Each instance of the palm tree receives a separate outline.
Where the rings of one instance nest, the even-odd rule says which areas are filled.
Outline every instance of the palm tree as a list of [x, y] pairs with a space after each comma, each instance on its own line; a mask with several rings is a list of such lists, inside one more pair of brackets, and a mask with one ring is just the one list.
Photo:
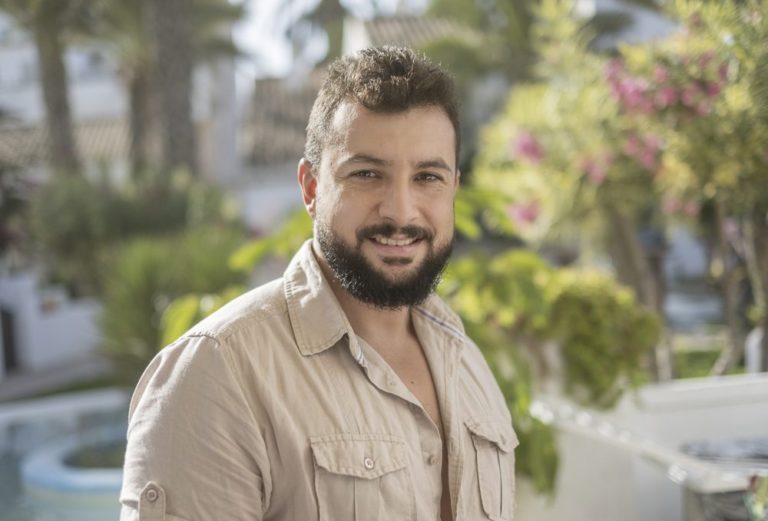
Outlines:
[[30, 31], [33, 36], [38, 54], [38, 61], [44, 101], [48, 134], [49, 160], [54, 170], [71, 174], [79, 172], [80, 163], [73, 131], [71, 112], [68, 95], [68, 83], [64, 61], [65, 43], [70, 30], [88, 21], [89, 2], [85, 0], [0, 0], [0, 9], [10, 15], [23, 27]]
[[144, 15], [153, 45], [154, 70], [153, 75], [159, 101], [159, 113], [163, 135], [163, 166], [167, 171], [179, 167], [184, 167], [193, 174], [197, 172], [195, 145], [195, 135], [191, 111], [192, 79], [194, 57], [192, 46], [192, 26], [190, 14], [193, 4], [192, 0], [146, 0]]
[[192, 69], [195, 63], [221, 54], [234, 55], [237, 51], [228, 35], [223, 31], [242, 16], [243, 8], [221, 0], [102, 0], [98, 16], [97, 38], [108, 42], [114, 46], [122, 75], [126, 82], [129, 96], [132, 158], [134, 172], [141, 172], [149, 167], [171, 169], [181, 166], [192, 172], [196, 172], [194, 127], [191, 116]]
[[[312, 7], [305, 12], [297, 16], [294, 12], [295, 0], [280, 0], [278, 8], [278, 17], [283, 19], [284, 33], [294, 47], [294, 55], [298, 54], [301, 48], [307, 43], [305, 39], [307, 35], [301, 28], [320, 29], [326, 33], [328, 40], [328, 50], [322, 61], [326, 63], [340, 56], [342, 51], [343, 29], [344, 19], [349, 12], [349, 7], [340, 0], [320, 0]], [[379, 0], [367, 0], [368, 7], [375, 13], [380, 11]]]

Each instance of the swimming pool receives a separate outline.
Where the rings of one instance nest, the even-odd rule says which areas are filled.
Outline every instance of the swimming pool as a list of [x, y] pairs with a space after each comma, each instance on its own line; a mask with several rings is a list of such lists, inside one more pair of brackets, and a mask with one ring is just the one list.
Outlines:
[[98, 468], [98, 461], [90, 461], [91, 468], [75, 468], [68, 464], [67, 459], [82, 447], [102, 443], [121, 443], [125, 434], [128, 394], [122, 390], [108, 389], [0, 405], [0, 518], [4, 521], [84, 521], [114, 519], [120, 517], [118, 500], [121, 477], [120, 468]]

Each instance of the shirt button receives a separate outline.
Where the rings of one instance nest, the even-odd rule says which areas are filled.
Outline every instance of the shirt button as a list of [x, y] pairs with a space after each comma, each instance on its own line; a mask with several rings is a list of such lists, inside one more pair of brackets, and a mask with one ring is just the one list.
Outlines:
[[370, 457], [366, 457], [363, 462], [366, 469], [371, 470], [373, 469], [375, 465], [374, 462]]
[[158, 498], [159, 495], [157, 490], [154, 488], [148, 488], [145, 493], [145, 495], [146, 499], [150, 502], [155, 502]]
[[433, 466], [438, 463], [438, 458], [437, 456], [433, 454], [429, 454], [426, 460], [427, 464], [431, 466]]

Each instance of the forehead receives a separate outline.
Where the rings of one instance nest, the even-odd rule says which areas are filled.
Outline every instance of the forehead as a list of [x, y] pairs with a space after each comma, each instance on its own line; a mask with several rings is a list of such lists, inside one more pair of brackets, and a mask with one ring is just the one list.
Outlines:
[[331, 159], [349, 154], [365, 154], [393, 161], [399, 160], [416, 161], [439, 157], [455, 170], [455, 133], [450, 119], [442, 108], [434, 105], [413, 107], [399, 112], [373, 112], [356, 103], [344, 102], [337, 109], [331, 122], [331, 135], [323, 155]]

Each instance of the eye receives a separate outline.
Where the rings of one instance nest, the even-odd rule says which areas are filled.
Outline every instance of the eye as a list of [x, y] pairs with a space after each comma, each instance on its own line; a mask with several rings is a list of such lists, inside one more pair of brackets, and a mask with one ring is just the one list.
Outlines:
[[424, 172], [416, 175], [415, 179], [419, 182], [429, 183], [442, 181], [444, 178], [440, 175], [428, 172]]
[[351, 177], [366, 179], [373, 179], [379, 177], [378, 173], [374, 171], [370, 170], [359, 170], [361, 171], [356, 171], [350, 174], [350, 178]]

